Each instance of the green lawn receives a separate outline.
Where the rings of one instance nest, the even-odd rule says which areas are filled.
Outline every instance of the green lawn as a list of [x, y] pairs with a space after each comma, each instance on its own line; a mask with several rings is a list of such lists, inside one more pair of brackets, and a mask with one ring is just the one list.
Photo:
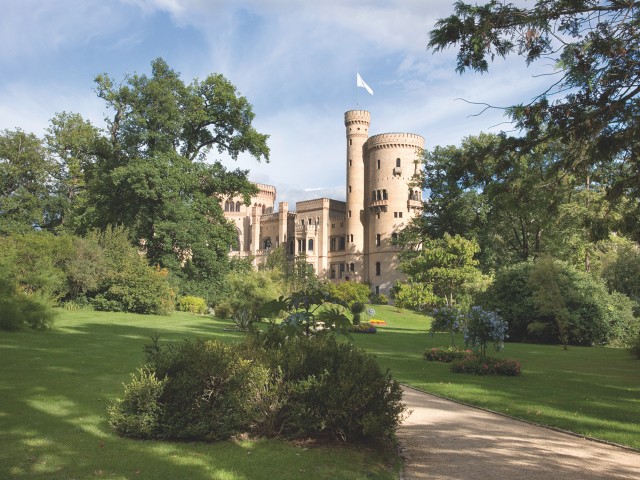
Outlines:
[[[450, 344], [450, 336], [446, 334], [428, 335], [429, 318], [409, 312], [398, 313], [394, 307], [376, 307], [376, 318], [387, 321], [388, 326], [379, 328], [377, 335], [354, 335], [356, 343], [377, 355], [381, 365], [391, 369], [393, 376], [401, 382], [422, 390], [501, 412], [537, 423], [566, 429], [574, 432], [640, 449], [640, 361], [634, 359], [623, 349], [596, 347], [570, 347], [566, 352], [559, 346], [507, 343], [503, 351], [497, 353], [489, 346], [487, 355], [517, 359], [522, 365], [522, 375], [518, 377], [488, 377], [450, 373], [448, 365], [424, 361], [422, 355], [427, 347]], [[457, 345], [462, 345], [462, 338], [456, 338]]]
[[[163, 317], [93, 312], [63, 312], [51, 331], [0, 332], [0, 478], [31, 479], [243, 479], [397, 479], [395, 457], [368, 450], [342, 447], [333, 448], [264, 440], [238, 440], [211, 444], [136, 441], [118, 438], [106, 424], [105, 408], [112, 399], [123, 394], [122, 384], [143, 360], [142, 347], [156, 331], [168, 342], [196, 336], [217, 337], [232, 340], [240, 335], [222, 331], [230, 322], [184, 314]], [[537, 422], [640, 448], [640, 363], [621, 349], [571, 347], [567, 352], [556, 346], [509, 344], [498, 355], [520, 360], [524, 369], [521, 377], [481, 377], [450, 373], [447, 365], [423, 361], [422, 354], [427, 347], [449, 343], [448, 335], [428, 335], [429, 318], [409, 312], [398, 313], [393, 307], [376, 307], [376, 317], [389, 323], [373, 335], [353, 335], [355, 342], [377, 355], [382, 366], [390, 368], [395, 378], [414, 387]]]
[[123, 393], [123, 384], [143, 360], [142, 347], [156, 331], [167, 341], [196, 336], [233, 338], [239, 335], [222, 331], [227, 322], [185, 314], [163, 317], [93, 312], [63, 312], [51, 331], [0, 332], [0, 478], [5, 479], [205, 479], [235, 480], [312, 478], [317, 479], [397, 479], [398, 464], [395, 457], [364, 449], [337, 447], [333, 448], [266, 440], [254, 441], [247, 440], [212, 443], [178, 443], [128, 440], [117, 437], [107, 425], [105, 411], [109, 401]]

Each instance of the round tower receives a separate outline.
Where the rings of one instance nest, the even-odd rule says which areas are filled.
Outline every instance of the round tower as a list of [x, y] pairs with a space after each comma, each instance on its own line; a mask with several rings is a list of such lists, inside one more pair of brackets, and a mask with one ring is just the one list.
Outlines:
[[402, 275], [398, 272], [397, 255], [399, 249], [394, 243], [399, 233], [415, 215], [419, 214], [422, 206], [420, 186], [411, 186], [415, 174], [419, 172], [422, 152], [424, 148], [424, 138], [418, 135], [405, 133], [389, 133], [372, 136], [364, 145], [367, 176], [365, 196], [367, 231], [365, 249], [368, 254], [365, 269], [368, 273], [367, 279], [376, 292], [388, 294], [395, 281], [400, 279]]
[[370, 112], [362, 110], [352, 110], [345, 113], [344, 122], [345, 120], [347, 147], [346, 184], [346, 254], [345, 258], [346, 268], [353, 280], [360, 281], [366, 279], [363, 256], [365, 243], [366, 216], [365, 211], [365, 166], [364, 145], [368, 138], [370, 122]]

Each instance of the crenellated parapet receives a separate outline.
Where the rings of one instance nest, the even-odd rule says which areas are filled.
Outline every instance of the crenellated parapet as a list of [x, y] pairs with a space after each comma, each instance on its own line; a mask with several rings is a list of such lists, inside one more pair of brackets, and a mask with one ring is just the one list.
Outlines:
[[423, 137], [417, 134], [405, 133], [385, 133], [370, 137], [366, 143], [367, 150], [390, 149], [399, 149], [410, 148], [423, 149], [425, 141]]

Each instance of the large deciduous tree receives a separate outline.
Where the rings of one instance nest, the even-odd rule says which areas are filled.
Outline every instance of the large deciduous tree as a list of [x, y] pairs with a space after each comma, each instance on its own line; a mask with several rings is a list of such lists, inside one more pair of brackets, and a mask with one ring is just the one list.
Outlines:
[[179, 276], [183, 293], [193, 293], [210, 298], [228, 267], [227, 253], [236, 236], [235, 229], [224, 219], [219, 199], [241, 192], [247, 201], [256, 188], [247, 180], [247, 171], [228, 171], [220, 161], [206, 162], [206, 156], [212, 150], [227, 154], [234, 159], [245, 152], [259, 160], [268, 160], [267, 136], [257, 132], [252, 125], [254, 114], [246, 98], [237, 94], [235, 87], [221, 75], [210, 75], [204, 80], [185, 84], [177, 73], [160, 58], [152, 62], [152, 75], [133, 75], [117, 85], [107, 74], [96, 77], [98, 96], [104, 100], [113, 114], [107, 119], [109, 144], [85, 178], [88, 193], [85, 223], [103, 229], [109, 225], [124, 224], [145, 249], [149, 261], [169, 268]]
[[51, 222], [51, 188], [56, 166], [47, 155], [40, 139], [36, 136], [18, 129], [13, 131], [7, 130], [0, 132], [0, 235], [6, 235], [14, 233], [25, 233], [36, 228], [47, 228]]
[[553, 62], [555, 76], [549, 88], [529, 103], [512, 106], [506, 111], [524, 135], [518, 139], [523, 147], [532, 148], [541, 143], [556, 141], [566, 146], [566, 153], [556, 161], [568, 171], [587, 171], [595, 167], [608, 174], [607, 193], [612, 198], [631, 195], [637, 200], [640, 196], [640, 3], [633, 0], [538, 0], [529, 8], [493, 0], [483, 5], [473, 5], [458, 1], [451, 16], [438, 21], [430, 36], [429, 47], [437, 51], [452, 46], [457, 46], [457, 71], [462, 72], [469, 69], [485, 73], [489, 67], [489, 60], [515, 53], [523, 57], [527, 64], [537, 61]]

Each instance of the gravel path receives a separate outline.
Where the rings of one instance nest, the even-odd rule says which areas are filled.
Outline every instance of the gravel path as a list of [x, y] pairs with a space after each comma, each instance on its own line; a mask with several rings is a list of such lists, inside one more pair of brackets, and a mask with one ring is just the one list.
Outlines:
[[412, 412], [399, 428], [398, 435], [407, 462], [403, 476], [405, 480], [427, 479], [432, 480], [534, 480], [551, 479], [574, 480], [640, 480], [640, 453], [588, 440], [456, 403], [406, 387], [404, 387], [403, 401]]

